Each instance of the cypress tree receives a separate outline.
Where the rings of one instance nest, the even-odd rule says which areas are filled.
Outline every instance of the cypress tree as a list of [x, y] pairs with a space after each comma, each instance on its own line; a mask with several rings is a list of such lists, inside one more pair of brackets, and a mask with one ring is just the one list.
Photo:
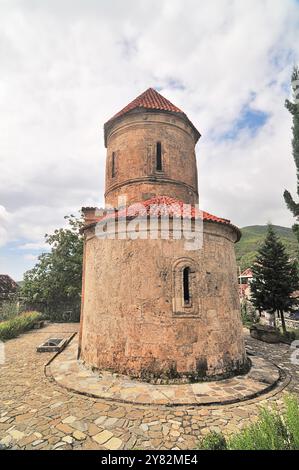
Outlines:
[[286, 335], [286, 329], [284, 316], [284, 312], [290, 311], [297, 301], [291, 294], [298, 288], [298, 280], [297, 267], [295, 263], [290, 261], [283, 245], [274, 231], [271, 225], [268, 225], [266, 237], [264, 242], [259, 249], [256, 261], [252, 268], [253, 278], [251, 285], [252, 301], [255, 308], [261, 310], [265, 310], [275, 315], [275, 311], [280, 315], [283, 331]]
[[[297, 180], [297, 194], [299, 197], [299, 67], [294, 67], [293, 69], [291, 81], [293, 93], [293, 102], [286, 100], [285, 102], [285, 106], [291, 114], [293, 122], [292, 131], [293, 135], [292, 142], [292, 152], [296, 168]], [[299, 220], [299, 203], [295, 201], [289, 191], [285, 190], [284, 193], [284, 198], [287, 206], [297, 220]], [[299, 242], [299, 225], [296, 223], [293, 227], [293, 230], [297, 237]]]

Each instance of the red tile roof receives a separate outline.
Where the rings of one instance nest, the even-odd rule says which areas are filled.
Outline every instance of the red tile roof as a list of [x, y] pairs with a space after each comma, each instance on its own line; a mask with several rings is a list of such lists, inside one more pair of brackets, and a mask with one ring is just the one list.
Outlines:
[[116, 119], [121, 117], [127, 113], [135, 109], [143, 109], [163, 111], [175, 113], [179, 114], [187, 120], [195, 131], [198, 139], [200, 137], [200, 133], [198, 131], [188, 118], [186, 114], [179, 108], [173, 104], [154, 89], [153, 88], [149, 88], [136, 98], [107, 121], [104, 126], [105, 136], [106, 141], [106, 137], [107, 129], [112, 122]]
[[178, 217], [190, 219], [201, 218], [205, 221], [214, 222], [232, 226], [237, 230], [239, 239], [240, 237], [240, 232], [238, 228], [232, 225], [228, 219], [221, 218], [204, 211], [201, 211], [194, 206], [187, 205], [184, 202], [174, 198], [166, 196], [155, 196], [153, 198], [130, 205], [130, 206], [111, 213], [107, 213], [106, 215], [94, 218], [94, 223], [107, 220], [114, 218], [118, 219], [123, 218], [130, 218], [146, 216], [158, 217], [161, 216]]
[[184, 114], [183, 111], [174, 105], [155, 90], [153, 88], [149, 88], [126, 106], [111, 118], [108, 122], [127, 113], [127, 112], [137, 108], [143, 108], [160, 110], [173, 112], [180, 113]]
[[241, 273], [241, 277], [253, 277], [253, 274], [251, 268], [247, 268], [246, 270]]

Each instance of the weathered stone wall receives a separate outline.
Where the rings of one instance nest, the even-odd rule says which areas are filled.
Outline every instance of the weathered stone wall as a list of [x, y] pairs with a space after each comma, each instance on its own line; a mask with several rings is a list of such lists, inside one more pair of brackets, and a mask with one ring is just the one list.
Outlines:
[[[236, 238], [234, 227], [208, 222], [204, 222], [203, 249], [187, 252], [183, 240], [101, 240], [94, 236], [94, 229], [86, 229], [84, 292], [82, 322], [81, 359], [98, 368], [109, 369], [143, 378], [163, 376], [188, 375], [195, 377], [225, 375], [242, 370], [246, 363], [246, 357], [242, 336], [235, 256], [233, 244]], [[181, 274], [182, 268], [187, 265], [192, 266], [191, 285], [192, 306], [186, 308], [182, 307]]]
[[[147, 199], [157, 195], [164, 195], [180, 199], [187, 203], [193, 204], [198, 202], [197, 173], [195, 151], [195, 143], [196, 139], [192, 128], [183, 118], [178, 115], [160, 112], [138, 112], [134, 114], [126, 115], [120, 120], [116, 121], [109, 132], [107, 140], [106, 183], [106, 190], [105, 195], [106, 203], [117, 206], [119, 195], [127, 195], [127, 204]], [[156, 171], [156, 142], [161, 142], [162, 148], [162, 171]], [[112, 176], [112, 156], [114, 152], [115, 176]]]

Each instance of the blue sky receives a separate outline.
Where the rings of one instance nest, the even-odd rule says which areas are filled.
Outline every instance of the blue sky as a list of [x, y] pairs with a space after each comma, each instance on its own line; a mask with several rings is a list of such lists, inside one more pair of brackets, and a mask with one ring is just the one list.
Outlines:
[[103, 123], [148, 87], [154, 87], [185, 112], [202, 134], [197, 149], [201, 207], [210, 212], [230, 219], [237, 225], [265, 224], [270, 220], [275, 224], [290, 226], [293, 221], [284, 204], [282, 196], [284, 187], [294, 191], [296, 187], [295, 170], [291, 154], [291, 122], [289, 113], [284, 109], [284, 101], [290, 94], [289, 82], [293, 64], [298, 62], [299, 5], [297, 0], [216, 0], [212, 2], [192, 0], [141, 0], [113, 1], [89, 0], [25, 0], [2, 0], [0, 8], [0, 273], [7, 273], [20, 280], [24, 271], [34, 265], [37, 255], [45, 249], [43, 236], [64, 224], [63, 215], [77, 212], [81, 206], [103, 206], [105, 154], [103, 135]]

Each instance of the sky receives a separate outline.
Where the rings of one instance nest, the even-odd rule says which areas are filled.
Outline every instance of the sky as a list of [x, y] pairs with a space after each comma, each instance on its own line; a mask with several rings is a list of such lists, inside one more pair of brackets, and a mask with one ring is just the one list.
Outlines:
[[296, 185], [295, 168], [291, 151], [291, 116], [284, 107], [285, 98], [290, 98], [290, 79], [292, 68], [299, 61], [299, 2], [294, 0], [0, 0], [0, 271], [20, 281], [24, 272], [34, 266], [38, 255], [45, 250], [44, 234], [64, 225], [64, 215], [78, 212], [82, 206], [103, 206], [105, 159], [106, 152], [103, 139], [103, 123], [146, 89], [152, 87], [184, 111], [203, 135], [196, 146], [201, 208], [216, 215], [227, 218], [240, 227], [268, 223], [289, 226], [294, 222], [284, 203], [282, 194], [285, 187], [295, 193]]

